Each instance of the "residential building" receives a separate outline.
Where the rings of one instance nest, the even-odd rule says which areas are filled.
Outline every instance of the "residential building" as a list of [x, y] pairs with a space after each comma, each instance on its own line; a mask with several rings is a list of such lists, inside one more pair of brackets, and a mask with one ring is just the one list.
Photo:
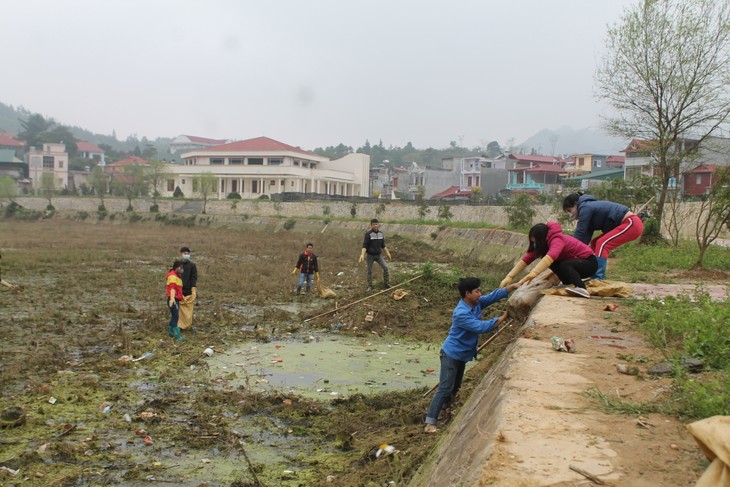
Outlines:
[[165, 196], [171, 196], [178, 185], [186, 196], [199, 194], [196, 181], [202, 173], [211, 173], [217, 178], [217, 188], [215, 194], [220, 200], [233, 193], [247, 199], [289, 192], [345, 196], [369, 196], [370, 157], [366, 154], [352, 153], [335, 160], [265, 137], [250, 139], [199, 149], [181, 154], [182, 164], [171, 165], [170, 170], [176, 174], [174, 180], [169, 180], [161, 193]]
[[61, 143], [44, 143], [42, 149], [37, 149], [32, 146], [26, 156], [29, 168], [29, 177], [32, 182], [32, 188], [37, 190], [42, 188], [44, 174], [51, 174], [55, 189], [64, 189], [68, 187], [68, 154], [65, 150], [65, 145]]
[[471, 198], [472, 188], [480, 188], [481, 195], [486, 198], [497, 194], [504, 189], [508, 181], [508, 174], [507, 167], [513, 165], [512, 161], [507, 161], [504, 157], [492, 158], [477, 156], [467, 156], [469, 157], [449, 158], [442, 159], [442, 169], [426, 169], [425, 173], [426, 191], [426, 198], [445, 199], [463, 199], [466, 194]]
[[711, 164], [701, 164], [701, 165], [683, 174], [683, 194], [686, 196], [700, 196], [706, 193], [712, 184], [714, 175], [717, 169], [717, 165]]
[[564, 167], [566, 162], [563, 158], [549, 156], [518, 154], [510, 154], [507, 158], [515, 162], [515, 167], [509, 170], [509, 181], [505, 189], [517, 192], [546, 193], [557, 191], [560, 187], [560, 183], [563, 177], [568, 176]]
[[172, 155], [181, 152], [190, 151], [215, 146], [222, 145], [231, 141], [223, 139], [213, 139], [195, 136], [185, 135], [179, 135], [170, 144], [169, 151]]
[[106, 166], [105, 155], [105, 151], [94, 144], [84, 141], [77, 141], [77, 153], [78, 157], [91, 160], [96, 162], [100, 166]]
[[12, 149], [16, 157], [22, 157], [22, 152], [26, 144], [22, 141], [17, 140], [6, 134], [0, 134], [0, 149]]
[[14, 149], [0, 147], [0, 177], [9, 177], [17, 181], [27, 177], [27, 165], [20, 159], [16, 155]]

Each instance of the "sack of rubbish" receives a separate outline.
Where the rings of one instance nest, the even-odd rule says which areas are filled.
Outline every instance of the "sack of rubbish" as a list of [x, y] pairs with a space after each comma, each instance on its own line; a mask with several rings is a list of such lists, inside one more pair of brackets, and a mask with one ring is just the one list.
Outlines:
[[557, 351], [561, 351], [565, 352], [574, 353], [576, 352], [576, 347], [575, 343], [573, 339], [569, 339], [565, 340], [561, 337], [557, 336], [553, 336], [551, 339], [551, 344], [553, 349]]
[[317, 289], [318, 293], [321, 298], [327, 298], [327, 299], [336, 297], [336, 293], [331, 289], [325, 286], [318, 279], [317, 284]]

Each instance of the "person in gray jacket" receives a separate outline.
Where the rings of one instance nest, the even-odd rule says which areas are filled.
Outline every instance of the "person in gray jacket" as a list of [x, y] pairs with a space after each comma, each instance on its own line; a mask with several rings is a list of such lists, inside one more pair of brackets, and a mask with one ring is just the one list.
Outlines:
[[[593, 195], [583, 194], [579, 192], [566, 197], [563, 202], [563, 210], [570, 213], [572, 219], [577, 220], [576, 228], [573, 237], [590, 246], [598, 261], [598, 269], [591, 279], [604, 280], [609, 252], [625, 243], [635, 240], [642, 235], [644, 226], [640, 217], [632, 212], [625, 206], [614, 202], [597, 200]], [[599, 229], [602, 233], [593, 239], [593, 233]]]

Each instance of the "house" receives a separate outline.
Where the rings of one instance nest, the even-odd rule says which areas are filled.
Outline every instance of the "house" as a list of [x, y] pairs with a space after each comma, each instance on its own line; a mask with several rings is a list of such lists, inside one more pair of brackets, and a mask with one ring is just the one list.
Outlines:
[[686, 196], [700, 196], [705, 194], [711, 186], [713, 181], [713, 176], [717, 169], [717, 165], [711, 164], [702, 164], [697, 167], [683, 174], [683, 194]]
[[[656, 169], [657, 159], [657, 143], [654, 141], [638, 139], [634, 138], [622, 152], [625, 152], [624, 173], [624, 178], [628, 180], [641, 176], [645, 176], [654, 177], [659, 175]], [[696, 156], [699, 142], [693, 139], [678, 139], [670, 149], [671, 153], [685, 154], [682, 165], [682, 172], [695, 165], [692, 161]]]
[[213, 139], [195, 136], [185, 135], [179, 135], [170, 143], [169, 150], [170, 154], [175, 154], [179, 152], [189, 151], [199, 149], [226, 144], [230, 140], [220, 139]]
[[546, 193], [557, 191], [560, 187], [561, 179], [568, 175], [564, 167], [566, 162], [563, 158], [549, 156], [518, 154], [510, 154], [507, 158], [515, 162], [515, 167], [509, 170], [509, 181], [506, 186], [506, 189], [517, 192]]
[[26, 144], [11, 137], [6, 134], [0, 134], [0, 149], [11, 149], [15, 152], [15, 156], [20, 157], [22, 151]]
[[149, 162], [139, 156], [129, 156], [129, 157], [108, 164], [105, 169], [110, 178], [111, 181], [117, 181], [123, 184], [131, 184], [135, 182], [133, 178], [135, 177], [128, 168], [135, 167], [140, 167], [145, 168], [149, 166]]
[[468, 157], [446, 158], [442, 159], [442, 168], [427, 168], [424, 177], [424, 184], [426, 188], [426, 198], [437, 199], [452, 198], [461, 199], [460, 195], [454, 193], [453, 187], [457, 187], [456, 193], [472, 194], [472, 188], [479, 188], [482, 195], [486, 197], [497, 194], [504, 188], [508, 181], [507, 167], [514, 164], [510, 161], [506, 161], [502, 158], [488, 158], [480, 156], [466, 156]]
[[432, 195], [430, 199], [434, 200], [453, 201], [466, 201], [470, 199], [472, 195], [472, 190], [463, 190], [458, 186], [452, 186], [439, 193]]
[[9, 177], [17, 181], [27, 177], [27, 165], [15, 155], [15, 149], [0, 147], [0, 177]]
[[32, 188], [36, 190], [43, 188], [43, 180], [45, 175], [51, 175], [54, 189], [64, 189], [68, 188], [68, 154], [65, 149], [65, 145], [61, 143], [44, 143], [41, 150], [31, 147], [26, 156], [28, 163], [29, 178], [32, 180]]
[[83, 158], [95, 161], [97, 165], [104, 166], [106, 165], [105, 156], [105, 151], [94, 144], [88, 142], [82, 141], [77, 141], [77, 157]]
[[217, 179], [216, 195], [220, 200], [234, 193], [244, 198], [255, 198], [288, 192], [342, 196], [347, 197], [358, 196], [369, 197], [370, 157], [366, 154], [352, 153], [335, 160], [284, 143], [267, 137], [259, 137], [195, 150], [181, 154], [182, 164], [170, 164], [170, 171], [175, 174], [175, 179], [167, 181], [165, 196], [171, 196], [178, 185], [186, 196], [198, 194], [196, 180], [201, 174], [212, 173]]

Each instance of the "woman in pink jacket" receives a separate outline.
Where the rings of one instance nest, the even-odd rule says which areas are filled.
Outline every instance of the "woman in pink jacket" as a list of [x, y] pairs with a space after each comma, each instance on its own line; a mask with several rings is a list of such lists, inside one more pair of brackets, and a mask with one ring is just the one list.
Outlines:
[[567, 287], [566, 291], [581, 297], [589, 298], [590, 294], [587, 290], [582, 279], [592, 276], [596, 271], [598, 264], [596, 257], [590, 247], [571, 236], [563, 234], [560, 224], [556, 222], [534, 225], [529, 232], [529, 245], [527, 251], [503, 280], [500, 284], [500, 288], [504, 287], [530, 263], [539, 258], [541, 259], [530, 272], [520, 280], [519, 284], [527, 283], [548, 268], [556, 274], [563, 284], [568, 285], [573, 284], [574, 288]]

